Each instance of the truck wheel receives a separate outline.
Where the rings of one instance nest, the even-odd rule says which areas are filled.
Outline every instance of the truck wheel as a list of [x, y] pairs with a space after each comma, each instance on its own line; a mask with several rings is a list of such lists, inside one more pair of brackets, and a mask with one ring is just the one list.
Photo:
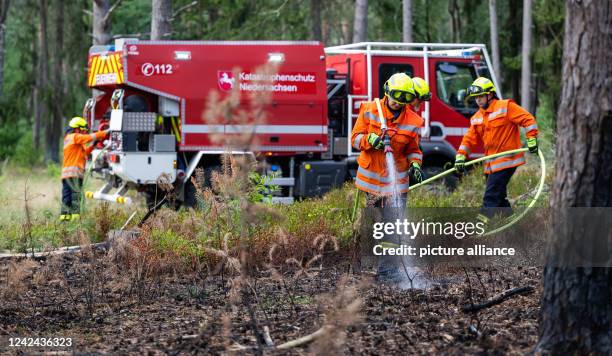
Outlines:
[[[433, 183], [434, 184], [439, 184], [439, 182], [443, 182], [445, 187], [450, 191], [456, 189], [458, 182], [458, 178], [453, 174], [449, 174], [442, 179]], [[444, 167], [440, 166], [427, 166], [422, 168], [426, 179], [430, 178], [445, 171]]]

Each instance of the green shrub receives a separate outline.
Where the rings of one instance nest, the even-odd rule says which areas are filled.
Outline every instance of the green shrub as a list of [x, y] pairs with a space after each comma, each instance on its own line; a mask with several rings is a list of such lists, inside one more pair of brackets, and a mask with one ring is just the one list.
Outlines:
[[22, 167], [26, 167], [31, 168], [42, 163], [42, 152], [38, 149], [34, 149], [32, 134], [26, 134], [21, 136], [15, 147], [14, 152], [12, 156], [12, 162], [16, 165]]
[[13, 156], [15, 152], [15, 149], [20, 139], [23, 139], [23, 136], [30, 136], [30, 140], [32, 135], [24, 134], [19, 130], [16, 130], [14, 125], [2, 125], [0, 128], [0, 142], [3, 142], [0, 146], [0, 160], [4, 160]]
[[59, 179], [61, 174], [61, 167], [59, 164], [51, 162], [47, 165], [46, 170], [47, 175], [54, 179]]

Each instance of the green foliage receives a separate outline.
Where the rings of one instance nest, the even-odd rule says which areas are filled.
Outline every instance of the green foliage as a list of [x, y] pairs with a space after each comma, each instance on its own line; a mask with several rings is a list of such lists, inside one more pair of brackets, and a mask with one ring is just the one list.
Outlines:
[[0, 160], [3, 160], [12, 156], [15, 152], [15, 148], [20, 140], [23, 134], [19, 130], [15, 130], [14, 126], [5, 125], [0, 127], [0, 142], [2, 143], [0, 146]]
[[352, 236], [352, 224], [351, 219], [352, 205], [355, 191], [354, 184], [348, 183], [341, 189], [336, 189], [320, 198], [309, 199], [297, 202], [288, 206], [283, 206], [277, 207], [278, 211], [284, 218], [282, 226], [288, 232], [292, 234], [297, 234], [304, 228], [311, 228], [314, 232], [319, 228], [323, 228], [341, 240], [346, 242], [349, 237]]
[[112, 15], [112, 30], [115, 36], [120, 37], [124, 37], [139, 38], [143, 40], [147, 39], [150, 32], [150, 16], [152, 7], [150, 0], [133, 0], [124, 2], [116, 8]]
[[552, 112], [553, 116], [545, 118], [553, 123], [556, 121], [554, 116], [556, 112], [559, 105], [559, 99], [561, 90], [563, 37], [564, 21], [564, 2], [560, 0], [537, 0], [534, 5], [535, 43], [533, 57], [534, 55], [534, 73], [536, 73], [536, 79], [535, 83], [538, 101], [538, 110], [547, 115]]
[[273, 175], [262, 175], [256, 172], [250, 172], [249, 175], [249, 179], [251, 183], [254, 186], [249, 195], [248, 200], [253, 203], [260, 202], [270, 204], [272, 203], [272, 195], [276, 192], [280, 191], [280, 187], [276, 185], [267, 185], [276, 177]]
[[21, 136], [14, 149], [14, 152], [12, 156], [12, 162], [16, 165], [22, 167], [27, 167], [31, 168], [36, 166], [42, 163], [42, 152], [34, 148], [32, 134], [26, 134]]
[[61, 165], [54, 163], [49, 163], [46, 168], [46, 172], [47, 174], [51, 179], [55, 179], [59, 180], [60, 179], [61, 171]]

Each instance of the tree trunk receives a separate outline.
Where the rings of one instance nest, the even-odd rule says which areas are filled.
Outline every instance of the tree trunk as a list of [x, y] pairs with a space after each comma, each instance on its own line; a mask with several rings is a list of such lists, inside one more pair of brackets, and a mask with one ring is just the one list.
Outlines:
[[530, 86], [531, 78], [531, 63], [530, 58], [532, 35], [531, 26], [532, 28], [532, 0], [523, 0], [523, 18], [522, 41], [522, 58], [521, 62], [522, 66], [521, 75], [521, 106], [532, 113], [531, 102], [531, 84]]
[[425, 12], [425, 30], [426, 42], [431, 43], [430, 19], [430, 5], [429, 0], [424, 0]]
[[111, 40], [111, 27], [109, 18], [110, 12], [110, 0], [93, 0], [93, 45], [104, 45], [108, 44]]
[[[517, 56], [520, 52], [520, 43], [521, 39], [520, 36], [521, 26], [520, 28], [521, 20], [521, 5], [520, 0], [509, 0], [508, 8], [509, 7], [507, 20], [505, 28], [509, 29], [510, 35], [509, 45], [512, 56]], [[520, 74], [517, 68], [509, 68], [506, 74], [505, 81], [503, 86], [507, 89], [509, 88], [511, 93], [508, 97], [519, 99], [520, 85]]]
[[403, 43], [413, 43], [413, 38], [412, 9], [412, 0], [403, 0]]
[[55, 26], [55, 42], [53, 60], [53, 86], [52, 95], [53, 99], [52, 106], [52, 116], [45, 131], [46, 140], [45, 161], [50, 161], [59, 163], [60, 139], [62, 134], [63, 110], [64, 95], [63, 88], [63, 60], [64, 38], [64, 1], [60, 0], [55, 3], [54, 11], [55, 10], [54, 18]]
[[34, 91], [35, 96], [34, 131], [34, 138], [33, 142], [35, 150], [40, 148], [40, 136], [43, 125], [43, 120], [46, 120], [48, 115], [47, 100], [46, 96], [48, 92], [48, 59], [47, 26], [47, 0], [39, 0], [39, 20], [38, 43], [37, 72]]
[[351, 42], [352, 36], [351, 30], [352, 28], [350, 25], [350, 19], [346, 18], [343, 18], [340, 22], [340, 26], [341, 26], [340, 30], [341, 38], [341, 43], [339, 44], [347, 44]]
[[170, 20], [172, 16], [172, 0], [152, 0], [151, 32], [151, 40], [165, 40], [170, 39], [171, 31]]
[[[609, 33], [612, 20], [612, 3], [590, 0], [577, 1], [567, 0], [566, 5], [565, 32], [563, 56], [563, 85], [557, 123], [556, 168], [551, 204], [554, 208], [581, 207], [612, 207], [612, 114], [612, 93], [610, 89], [612, 45]], [[612, 269], [601, 267], [577, 267], [563, 265], [564, 260], [576, 249], [584, 250], [585, 238], [593, 238], [594, 244], [589, 247], [594, 254], [601, 247], [608, 252], [606, 231], [601, 236], [581, 234], [587, 224], [573, 225], [556, 210], [553, 216], [554, 231], [551, 241], [547, 264], [544, 273], [544, 284], [540, 315], [540, 339], [535, 352], [558, 354], [612, 354]], [[606, 252], [609, 266], [610, 255]], [[590, 208], [589, 214], [596, 209]]]
[[5, 46], [6, 22], [8, 12], [10, 4], [10, 0], [0, 0], [0, 100], [3, 96], [4, 82], [4, 68]]
[[311, 0], [310, 4], [311, 6], [311, 16], [312, 20], [311, 25], [311, 34], [313, 39], [319, 41], [323, 40], [322, 30], [321, 15], [321, 0]]
[[356, 0], [355, 6], [354, 21], [353, 43], [361, 42], [365, 42], [367, 39], [367, 18], [368, 0]]
[[451, 0], [448, 5], [448, 9], [451, 19], [451, 35], [453, 43], [460, 43], [461, 23], [461, 19], [460, 8], [457, 0]]
[[497, 9], [496, 0], [489, 0], [490, 29], [491, 37], [491, 44], [493, 67], [494, 71], [497, 76], [498, 80], [501, 86], [501, 73], [500, 62], [499, 45], [498, 32], [497, 13]]
[[[463, 41], [469, 43], [473, 43], [477, 38], [472, 31], [475, 27], [483, 26], [484, 19], [483, 19], [476, 15], [478, 9], [482, 8], [482, 0], [463, 0], [460, 13], [458, 10], [458, 19], [463, 19], [462, 25], [458, 34], [460, 38], [459, 42]], [[462, 32], [463, 29], [466, 32]], [[480, 42], [482, 42], [479, 37]]]

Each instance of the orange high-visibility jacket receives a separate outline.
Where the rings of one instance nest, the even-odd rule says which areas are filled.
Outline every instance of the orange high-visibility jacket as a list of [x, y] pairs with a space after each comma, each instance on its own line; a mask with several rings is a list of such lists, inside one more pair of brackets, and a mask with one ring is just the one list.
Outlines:
[[105, 130], [90, 134], [74, 133], [67, 134], [64, 139], [63, 158], [63, 163], [61, 175], [61, 179], [70, 178], [83, 178], [85, 169], [85, 165], [87, 157], [94, 148], [93, 141], [105, 139], [106, 134]]
[[[369, 133], [376, 133], [379, 137], [382, 133], [378, 110], [375, 102], [366, 102], [361, 104], [359, 116], [351, 134], [352, 147], [361, 151], [357, 161], [359, 166], [355, 183], [358, 189], [370, 193], [380, 195], [389, 195], [393, 193], [393, 189], [387, 168], [384, 151], [372, 148], [367, 138]], [[420, 129], [423, 125], [423, 119], [409, 108], [405, 106], [396, 120], [392, 122], [393, 114], [387, 106], [386, 97], [380, 103], [388, 128], [397, 130], [396, 134], [390, 133], [391, 145], [396, 166], [398, 191], [402, 193], [407, 192], [409, 187], [408, 176], [408, 171], [411, 162], [422, 163], [422, 153], [419, 147], [419, 137]]]
[[[513, 101], [494, 99], [486, 110], [480, 109], [471, 118], [471, 125], [461, 142], [458, 153], [468, 157], [481, 141], [484, 145], [485, 155], [490, 155], [502, 152], [521, 148], [521, 144], [519, 126], [525, 128], [527, 137], [537, 137], [538, 133], [537, 123], [532, 115]], [[512, 155], [504, 156], [485, 161], [484, 174], [490, 174], [505, 169], [519, 166], [525, 163], [524, 152]]]

